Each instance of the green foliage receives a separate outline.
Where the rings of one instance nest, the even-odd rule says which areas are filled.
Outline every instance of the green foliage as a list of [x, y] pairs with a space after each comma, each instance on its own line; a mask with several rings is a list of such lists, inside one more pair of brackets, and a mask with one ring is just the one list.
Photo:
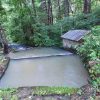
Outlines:
[[[47, 16], [46, 12], [41, 9], [41, 2], [38, 0], [35, 1], [36, 17], [35, 14], [33, 5], [30, 0], [27, 3], [27, 0], [0, 0], [3, 2], [0, 2], [0, 8], [2, 12], [2, 14], [0, 11], [0, 15], [2, 15], [2, 18], [0, 19], [2, 24], [5, 28], [8, 40], [12, 42], [17, 42], [22, 44], [26, 44], [32, 46], [61, 46], [62, 41], [60, 37], [61, 35], [62, 34], [72, 29], [90, 29], [90, 27], [100, 23], [100, 13], [99, 15], [100, 8], [98, 8], [91, 13], [86, 15], [82, 13], [80, 13], [78, 12], [81, 12], [81, 9], [73, 14], [65, 18], [63, 17], [64, 13], [63, 8], [63, 3], [60, 4], [62, 12], [58, 12], [58, 7], [57, 9], [58, 3], [57, 5], [57, 0], [53, 1], [54, 4], [52, 4], [54, 18], [55, 24], [51, 25], [47, 25]], [[75, 4], [73, 5], [77, 6], [76, 10], [80, 8], [80, 7], [83, 2], [79, 0], [75, 0]], [[58, 13], [61, 13], [62, 18], [59, 18], [62, 20], [57, 21]], [[77, 13], [79, 13], [79, 14], [75, 14]]]
[[97, 75], [100, 75], [100, 26], [95, 26], [97, 27], [93, 27], [91, 32], [89, 36], [87, 38], [87, 35], [84, 39], [84, 44], [81, 46], [77, 48], [77, 49], [79, 53], [80, 54], [81, 54], [84, 59], [82, 60], [84, 60], [86, 64], [90, 61], [91, 61], [95, 62], [92, 67], [89, 68], [90, 77], [92, 78], [92, 82], [94, 86], [99, 87], [100, 83], [100, 77]]
[[60, 34], [59, 30], [60, 30], [58, 26], [54, 25], [55, 26], [46, 26], [46, 25], [42, 23], [38, 23], [35, 18], [29, 19], [31, 18], [27, 18], [27, 16], [25, 16], [20, 19], [20, 15], [14, 13], [10, 20], [9, 21], [7, 25], [6, 23], [7, 28], [8, 38], [13, 40], [11, 40], [11, 41], [25, 44], [33, 46], [52, 46], [61, 44], [60, 41], [61, 43], [60, 38]]
[[100, 25], [100, 15], [99, 11], [100, 13], [100, 8], [97, 7], [93, 12], [89, 14], [85, 14], [81, 13], [75, 15], [74, 18], [74, 22], [73, 20], [74, 26], [74, 28], [77, 29], [92, 29], [90, 28], [96, 25]]

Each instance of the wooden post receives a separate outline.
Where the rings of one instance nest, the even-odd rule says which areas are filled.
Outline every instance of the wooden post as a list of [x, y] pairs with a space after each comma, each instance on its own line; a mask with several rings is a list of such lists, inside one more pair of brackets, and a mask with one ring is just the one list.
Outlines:
[[84, 2], [83, 13], [88, 14], [86, 13], [90, 13], [91, 9], [91, 0], [83, 0]]

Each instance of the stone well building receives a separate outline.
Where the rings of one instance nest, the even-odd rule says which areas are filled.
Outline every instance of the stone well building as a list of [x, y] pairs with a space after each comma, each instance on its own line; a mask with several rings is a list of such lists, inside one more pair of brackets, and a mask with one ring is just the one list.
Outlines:
[[90, 33], [90, 30], [71, 30], [69, 31], [60, 37], [63, 39], [63, 47], [66, 48], [74, 48], [79, 45], [83, 43], [84, 39], [83, 41], [83, 37], [89, 33]]

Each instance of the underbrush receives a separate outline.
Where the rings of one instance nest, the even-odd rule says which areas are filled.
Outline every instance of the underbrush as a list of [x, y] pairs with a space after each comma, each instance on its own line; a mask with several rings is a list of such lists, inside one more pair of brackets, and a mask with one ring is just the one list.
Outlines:
[[82, 57], [86, 67], [87, 68], [91, 78], [90, 82], [92, 83], [95, 88], [96, 88], [97, 92], [100, 92], [100, 25], [98, 26], [93, 27], [91, 33], [87, 36], [84, 38], [84, 42], [82, 46], [78, 47], [77, 49], [79, 53]]

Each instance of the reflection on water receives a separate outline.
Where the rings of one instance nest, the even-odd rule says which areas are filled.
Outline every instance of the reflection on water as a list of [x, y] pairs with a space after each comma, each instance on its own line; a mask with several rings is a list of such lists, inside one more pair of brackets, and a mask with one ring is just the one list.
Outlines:
[[[0, 83], [0, 87], [16, 87], [33, 86], [63, 86], [76, 87], [80, 87], [87, 84], [88, 82], [88, 75], [86, 71], [81, 62], [79, 57], [74, 55], [67, 55], [63, 56], [55, 56], [45, 58], [33, 59], [14, 60], [11, 60], [9, 67], [6, 72], [6, 73], [2, 79]], [[51, 49], [43, 50], [45, 49], [40, 49], [36, 51], [37, 50], [26, 51], [28, 53], [22, 52], [18, 53], [11, 57], [13, 58], [24, 57], [24, 53], [25, 55], [25, 57], [31, 55], [29, 56], [38, 55], [42, 55], [42, 52], [44, 56], [45, 55], [49, 53], [50, 54], [58, 54], [62, 52], [62, 53], [67, 51], [62, 51], [58, 49], [57, 50], [53, 49], [49, 48]]]

